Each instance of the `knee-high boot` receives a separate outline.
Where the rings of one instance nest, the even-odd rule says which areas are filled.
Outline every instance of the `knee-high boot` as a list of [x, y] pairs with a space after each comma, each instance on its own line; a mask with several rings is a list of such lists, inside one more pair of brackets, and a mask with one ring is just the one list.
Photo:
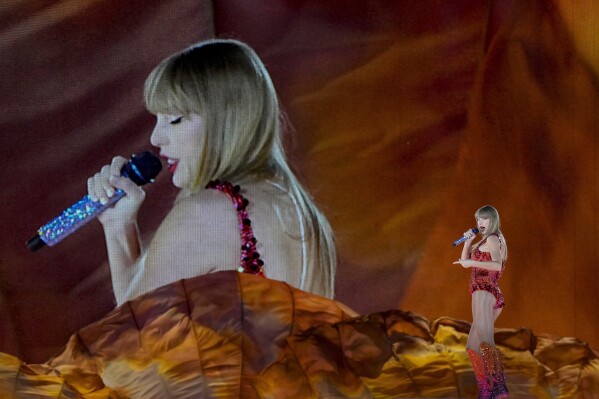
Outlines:
[[501, 352], [495, 347], [483, 342], [480, 347], [481, 349], [481, 356], [483, 360], [487, 374], [490, 380], [491, 390], [491, 398], [498, 399], [504, 399], [509, 398], [509, 392], [505, 383], [505, 376]]
[[485, 371], [485, 367], [483, 359], [479, 353], [471, 349], [466, 349], [469, 358], [473, 368], [475, 375], [478, 387], [478, 399], [489, 399], [491, 396], [491, 390], [488, 377]]

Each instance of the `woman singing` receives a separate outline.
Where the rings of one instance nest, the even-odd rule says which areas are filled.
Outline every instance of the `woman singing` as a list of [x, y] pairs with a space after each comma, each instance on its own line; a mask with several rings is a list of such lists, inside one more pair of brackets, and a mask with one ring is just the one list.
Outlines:
[[467, 344], [467, 352], [474, 369], [479, 389], [479, 398], [509, 398], [509, 393], [505, 383], [505, 377], [501, 354], [494, 344], [494, 323], [500, 314], [504, 306], [504, 297], [498, 285], [498, 281], [504, 269], [508, 253], [506, 241], [500, 229], [500, 220], [498, 212], [494, 207], [487, 205], [477, 210], [475, 214], [476, 224], [482, 238], [477, 244], [472, 244], [476, 235], [472, 230], [463, 234], [467, 239], [464, 243], [460, 260], [453, 263], [460, 264], [465, 268], [472, 268], [469, 289], [471, 295], [473, 320]]
[[220, 270], [237, 270], [283, 281], [308, 292], [332, 298], [336, 260], [332, 231], [327, 220], [287, 165], [281, 138], [281, 115], [275, 89], [266, 68], [253, 50], [245, 44], [235, 40], [215, 39], [196, 44], [167, 58], [154, 69], [147, 79], [144, 92], [146, 108], [158, 118], [150, 140], [167, 164], [174, 185], [181, 189], [173, 208], [160, 225], [146, 251], [142, 250], [135, 217], [145, 195], [142, 189], [119, 175], [126, 158], [117, 157], [87, 182], [91, 199], [105, 203], [119, 188], [128, 195], [98, 217], [104, 228], [114, 291], [118, 304], [172, 282]]

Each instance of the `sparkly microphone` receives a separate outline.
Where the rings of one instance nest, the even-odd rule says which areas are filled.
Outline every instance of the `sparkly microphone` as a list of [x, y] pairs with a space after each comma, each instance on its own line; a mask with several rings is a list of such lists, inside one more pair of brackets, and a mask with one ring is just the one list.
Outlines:
[[[452, 246], [456, 246], [468, 239], [466, 236], [462, 236], [462, 237], [458, 239], [455, 241], [454, 242]], [[472, 233], [476, 235], [479, 231], [478, 228], [474, 228], [470, 231], [472, 231]]]
[[[34, 252], [46, 246], [52, 246], [58, 243], [104, 211], [126, 195], [121, 189], [118, 188], [107, 204], [102, 204], [98, 201], [92, 201], [88, 195], [87, 195], [67, 209], [60, 215], [38, 229], [37, 234], [25, 243], [29, 249]], [[162, 168], [161, 160], [155, 155], [148, 151], [135, 155], [125, 164], [121, 170], [121, 175], [130, 179], [139, 186], [143, 185], [147, 183], [152, 183]]]

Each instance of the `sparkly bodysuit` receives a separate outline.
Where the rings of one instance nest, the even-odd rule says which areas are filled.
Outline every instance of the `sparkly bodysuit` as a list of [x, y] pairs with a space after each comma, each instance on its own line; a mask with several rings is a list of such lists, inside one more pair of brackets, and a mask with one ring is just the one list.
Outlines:
[[[494, 271], [481, 268], [472, 267], [471, 277], [469, 284], [469, 291], [471, 295], [475, 291], [481, 290], [489, 292], [495, 296], [496, 300], [494, 307], [496, 309], [504, 307], [504, 297], [498, 285], [498, 281], [504, 269], [505, 265], [503, 261], [502, 262], [501, 271]], [[492, 261], [491, 254], [488, 252], [482, 252], [478, 249], [486, 242], [485, 238], [478, 246], [472, 254], [471, 259], [476, 261], [487, 262]], [[501, 236], [497, 235], [500, 245], [500, 250], [501, 252], [502, 240]]]

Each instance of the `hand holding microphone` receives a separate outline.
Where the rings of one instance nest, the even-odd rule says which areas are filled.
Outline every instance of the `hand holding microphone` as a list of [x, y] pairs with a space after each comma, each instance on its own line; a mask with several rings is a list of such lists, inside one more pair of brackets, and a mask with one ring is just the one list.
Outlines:
[[[461, 238], [457, 239], [453, 244], [454, 247], [459, 244], [465, 241], [471, 241], [476, 235], [479, 231], [478, 228], [473, 228], [473, 229], [466, 231]], [[465, 268], [472, 267], [474, 264], [472, 260], [470, 259], [460, 259], [457, 261], [453, 262], [453, 264], [460, 264]], [[465, 247], [464, 250], [466, 249]]]
[[452, 246], [454, 246], [454, 247], [467, 240], [473, 239], [479, 231], [478, 228], [474, 228], [465, 232], [463, 236], [455, 241], [454, 242]]
[[[100, 171], [87, 180], [88, 195], [91, 200], [105, 205], [112, 202], [114, 205], [105, 211], [97, 215], [98, 220], [104, 225], [111, 224], [115, 222], [124, 223], [134, 220], [139, 209], [145, 198], [145, 191], [133, 181], [122, 174], [122, 170], [127, 164], [130, 161], [121, 156], [117, 156], [112, 159], [111, 164], [103, 166]], [[122, 200], [118, 200], [118, 204], [114, 202], [115, 196], [119, 196], [121, 192], [126, 194]]]
[[157, 156], [149, 152], [134, 155], [130, 160], [120, 157], [115, 157], [111, 165], [107, 165], [98, 173], [88, 180], [88, 194], [49, 222], [39, 228], [37, 234], [26, 243], [29, 249], [34, 252], [46, 246], [53, 246], [71, 234], [89, 221], [97, 217], [109, 208], [113, 206], [126, 195], [128, 200], [121, 203], [119, 212], [111, 212], [111, 218], [104, 217], [100, 220], [104, 225], [108, 220], [115, 221], [127, 221], [134, 217], [142, 202], [145, 194], [139, 186], [152, 182], [162, 168], [162, 164]]

